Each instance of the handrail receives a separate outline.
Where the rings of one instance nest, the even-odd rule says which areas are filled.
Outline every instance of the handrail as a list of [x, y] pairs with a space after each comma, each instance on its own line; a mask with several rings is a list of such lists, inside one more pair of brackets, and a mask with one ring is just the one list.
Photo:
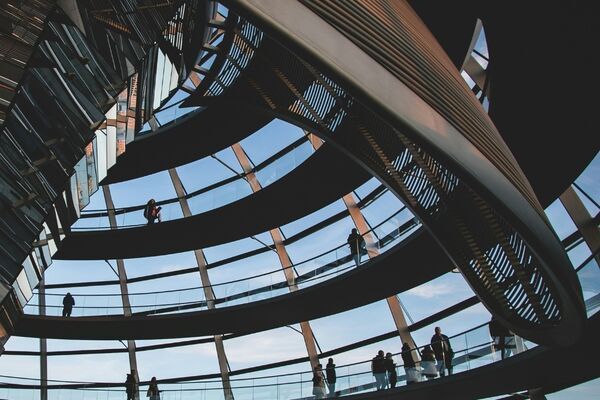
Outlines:
[[[227, 285], [265, 276], [282, 271], [283, 270], [292, 269], [301, 265], [315, 260], [329, 254], [333, 253], [342, 248], [346, 247], [348, 243], [343, 243], [331, 249], [289, 266], [279, 268], [249, 277], [232, 280], [209, 285], [203, 285], [192, 287], [176, 289], [170, 289], [158, 291], [146, 292], [139, 292], [129, 293], [128, 296], [147, 295], [188, 291]], [[385, 219], [360, 236], [363, 237], [374, 232], [374, 231], [400, 214], [406, 207], [403, 206], [395, 213]], [[105, 293], [94, 293], [88, 294], [82, 293], [80, 294], [72, 294], [73, 296], [90, 297], [106, 297], [121, 296], [120, 293], [109, 294]], [[414, 219], [411, 220], [397, 228], [401, 229], [410, 223], [413, 223], [411, 226], [406, 226], [407, 230], [417, 225], [414, 224]], [[54, 293], [45, 293], [46, 296], [64, 296], [64, 294]]]
[[[179, 196], [156, 202], [157, 205], [172, 204], [184, 199], [190, 199], [198, 196], [240, 179], [246, 180], [249, 174], [258, 172], [277, 161], [282, 157], [288, 154], [308, 141], [307, 136], [303, 136], [296, 140], [257, 165], [250, 171], [246, 173], [241, 173], [204, 187], [187, 194], [184, 196]], [[80, 218], [84, 219], [89, 218], [107, 217], [109, 211], [114, 211], [116, 216], [145, 209], [146, 204], [132, 206], [101, 209], [82, 210]]]
[[[352, 264], [341, 269], [329, 271], [336, 265], [351, 261], [351, 256], [347, 255], [320, 267], [297, 276], [293, 282], [281, 281], [277, 283], [251, 289], [224, 297], [210, 300], [216, 304], [220, 304], [268, 291], [274, 288], [281, 289], [301, 283], [303, 284], [323, 279], [329, 276], [338, 275], [356, 267]], [[174, 293], [207, 288], [213, 288], [250, 280], [280, 272], [284, 269], [294, 268], [301, 264], [312, 260], [321, 256], [316, 256], [301, 263], [267, 272], [250, 277], [238, 279], [211, 285], [180, 289], [172, 289], [163, 291], [131, 293], [130, 296], [155, 295], [161, 293]], [[188, 302], [132, 305], [131, 308], [145, 308], [154, 307], [154, 310], [141, 311], [133, 314], [153, 314], [207, 306], [208, 301], [204, 300], [197, 300]], [[393, 233], [388, 234], [376, 243], [383, 246], [392, 242], [402, 235], [419, 225], [412, 219], [393, 230]], [[75, 297], [120, 297], [120, 294], [76, 294]], [[78, 306], [77, 309], [122, 309], [122, 306]], [[399, 211], [365, 234], [371, 232], [401, 212]], [[323, 255], [333, 252], [347, 245], [345, 244], [322, 254]], [[63, 308], [59, 305], [46, 305], [45, 308]], [[40, 304], [27, 304], [31, 307], [38, 307]], [[46, 295], [63, 296], [62, 294], [52, 294], [46, 293]], [[177, 307], [169, 309], [155, 307]]]
[[[349, 214], [348, 210], [344, 209], [336, 214], [317, 223], [283, 240], [283, 244], [287, 245], [291, 244], [312, 234], [335, 222], [337, 222]], [[206, 266], [209, 269], [220, 267], [242, 259], [261, 254], [270, 250], [274, 252], [274, 245], [265, 246], [210, 263]], [[127, 279], [127, 283], [133, 283], [162, 278], [170, 276], [197, 272], [197, 266], [163, 272], [145, 275]], [[73, 282], [61, 284], [46, 284], [46, 289], [50, 289], [76, 287], [103, 286], [120, 284], [118, 280], [112, 281], [103, 281]], [[358, 203], [359, 208], [365, 207], [381, 197], [387, 190], [382, 184], [374, 189], [368, 194], [361, 199]], [[402, 206], [401, 211], [407, 207]]]
[[[311, 370], [255, 377], [241, 378], [231, 378], [228, 382], [239, 382], [260, 380], [278, 378], [306, 374], [313, 375]], [[124, 383], [81, 381], [57, 380], [48, 379], [47, 382], [52, 382], [81, 385], [93, 385], [97, 388], [104, 387], [122, 387]], [[175, 380], [181, 378], [169, 378], [156, 381], [160, 384], [173, 384], [171, 383], [184, 384], [213, 383], [221, 383], [221, 380], [191, 380], [181, 381]], [[489, 323], [483, 323], [459, 333], [449, 336], [448, 339], [452, 340], [489, 325]], [[370, 363], [371, 359], [340, 365], [336, 365], [337, 370], [358, 365]], [[470, 349], [474, 349], [490, 345], [494, 342], [488, 341], [474, 346], [455, 350], [455, 354], [463, 352]], [[20, 377], [16, 376], [0, 375], [0, 378], [5, 378], [35, 381], [39, 381], [39, 378]], [[63, 385], [47, 385], [48, 389], [63, 389], [68, 388]], [[430, 343], [410, 348], [411, 351], [416, 351], [430, 345]], [[149, 384], [149, 381], [139, 382], [139, 386], [145, 386]], [[338, 378], [364, 373], [357, 373], [345, 375], [338, 375]], [[293, 383], [308, 382], [302, 380], [298, 382], [285, 382], [285, 384]], [[397, 368], [403, 367], [403, 364], [396, 364]], [[401, 355], [400, 351], [392, 355], [395, 356]], [[272, 384], [265, 384], [261, 386], [275, 386]], [[76, 389], [79, 387], [70, 387]], [[1, 387], [5, 384], [0, 384]]]

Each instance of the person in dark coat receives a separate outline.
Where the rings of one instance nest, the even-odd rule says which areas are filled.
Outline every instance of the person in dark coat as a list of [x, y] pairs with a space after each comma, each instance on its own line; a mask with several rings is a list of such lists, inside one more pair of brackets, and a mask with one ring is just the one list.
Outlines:
[[332, 358], [328, 358], [328, 362], [326, 365], [326, 377], [329, 393], [329, 397], [334, 397], [335, 393], [336, 383], [337, 378], [336, 373], [335, 365]]
[[452, 373], [452, 361], [454, 354], [449, 341], [449, 338], [441, 333], [441, 328], [436, 326], [435, 332], [431, 339], [431, 346], [436, 358], [437, 362], [437, 368], [440, 375], [444, 377], [447, 369], [450, 376]]
[[375, 379], [376, 387], [377, 391], [385, 389], [386, 385], [386, 369], [385, 362], [384, 353], [381, 349], [376, 356], [372, 360], [371, 368]]
[[62, 316], [65, 317], [70, 317], [72, 312], [73, 306], [75, 305], [75, 301], [73, 297], [70, 293], [68, 293], [64, 296], [63, 301], [63, 305]]
[[135, 379], [132, 374], [127, 374], [126, 380], [125, 383], [125, 388], [127, 396], [127, 400], [134, 400], [135, 386]]
[[363, 237], [359, 233], [358, 235], [357, 229], [353, 228], [350, 234], [347, 239], [347, 242], [349, 246], [351, 254], [354, 259], [357, 268], [360, 264], [361, 253], [365, 245]]
[[160, 400], [160, 392], [157, 385], [157, 381], [156, 377], [152, 377], [147, 391], [146, 397], [149, 397], [149, 400]]
[[413, 360], [412, 350], [409, 344], [405, 342], [402, 347], [401, 357], [402, 357], [404, 367], [405, 371], [407, 384], [415, 383], [419, 381], [419, 376], [414, 359]]
[[397, 381], [397, 376], [396, 365], [392, 357], [392, 354], [388, 352], [387, 354], [386, 352], [385, 365], [387, 373], [387, 378], [389, 386], [389, 388], [395, 388]]

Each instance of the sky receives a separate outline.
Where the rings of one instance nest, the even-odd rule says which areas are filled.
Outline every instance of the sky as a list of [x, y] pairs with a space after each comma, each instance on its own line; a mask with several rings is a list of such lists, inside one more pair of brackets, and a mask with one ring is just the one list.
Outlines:
[[[325, 351], [395, 330], [387, 303], [383, 300], [353, 310], [309, 321], [321, 350]], [[224, 341], [231, 370], [306, 356], [303, 339], [296, 324]], [[219, 371], [214, 344], [209, 343], [137, 353], [138, 371], [142, 380], [211, 373]], [[398, 295], [410, 321], [417, 321], [472, 296], [473, 292], [459, 273], [449, 273]], [[85, 381], [122, 381], [129, 368], [127, 353], [97, 355], [53, 356], [48, 359], [48, 379]], [[285, 280], [277, 256], [272, 250], [259, 255], [210, 270], [211, 283], [216, 284], [269, 272], [265, 277], [236, 285], [224, 285], [216, 290], [219, 297], [251, 288]], [[230, 148], [216, 154], [176, 168], [186, 190], [190, 193], [243, 172]], [[176, 197], [168, 173], [164, 171], [143, 178], [112, 185], [110, 189], [116, 208], [145, 204], [150, 197], [159, 201]], [[255, 165], [303, 136], [303, 131], [282, 121], [276, 120], [240, 143]], [[349, 216], [286, 247], [293, 262], [297, 263], [344, 244], [353, 223]], [[55, 261], [46, 273], [46, 284], [98, 280], [113, 280], [117, 278], [108, 263], [115, 267], [115, 260], [102, 261]], [[177, 254], [124, 260], [129, 278], [150, 274], [196, 267], [193, 251]], [[235, 183], [190, 199], [190, 206], [194, 214], [216, 208], [252, 194], [251, 189], [242, 178]], [[85, 296], [86, 293], [119, 293], [118, 285], [72, 289], [79, 307], [98, 307], [85, 312], [102, 315], [121, 312], [120, 296], [104, 297]], [[275, 182], [312, 155], [311, 147], [307, 142], [256, 175], [264, 186]], [[255, 237], [203, 249], [209, 264], [272, 243], [270, 236], [265, 232]], [[436, 323], [449, 336], [489, 321], [490, 314], [479, 304]], [[196, 287], [201, 283], [197, 272], [128, 285], [130, 293]], [[39, 361], [37, 357], [3, 355], [0, 359], [0, 375], [39, 378]], [[362, 211], [370, 225], [374, 226], [387, 219], [404, 206], [388, 191]], [[281, 227], [284, 237], [289, 237], [324, 219], [345, 209], [344, 202], [338, 200], [318, 211]], [[335, 356], [336, 363], [340, 365], [368, 360], [381, 348], [395, 353], [400, 350], [400, 339], [394, 338]], [[202, 289], [165, 294], [132, 296], [132, 306], [177, 303], [204, 299]], [[117, 348], [125, 346], [117, 341], [48, 340], [48, 350]], [[600, 199], [600, 156], [597, 156], [576, 182], [594, 199]], [[576, 228], [557, 200], [545, 211], [561, 240]], [[600, 381], [596, 381], [547, 397], [553, 399], [588, 399], [599, 393]], [[489, 340], [485, 328], [453, 340], [455, 349], [462, 349]], [[40, 340], [12, 337], [6, 345], [6, 350], [37, 350]], [[143, 214], [139, 211], [118, 217], [119, 227], [144, 223]], [[48, 290], [57, 295], [48, 297], [49, 315], [58, 315], [64, 290]], [[306, 363], [247, 375], [253, 376], [306, 371]], [[106, 218], [79, 220], [74, 228], [101, 228], [109, 226]], [[412, 333], [417, 344], [428, 343], [434, 326], [428, 326]], [[569, 255], [575, 267], [589, 255], [589, 250], [582, 244]], [[380, 185], [375, 178], [353, 191], [356, 198], [363, 197]], [[105, 209], [102, 190], [93, 195], [85, 211]], [[182, 218], [181, 208], [175, 203], [163, 209], [163, 220]], [[301, 271], [309, 270], [339, 255], [333, 253], [299, 267]], [[139, 340], [137, 346], [170, 342], [179, 340]], [[586, 206], [594, 216], [599, 210], [590, 201], [583, 199]], [[399, 265], [405, 275], [420, 265]], [[485, 55], [487, 50], [482, 36], [476, 47]], [[362, 365], [337, 373], [365, 371]], [[395, 224], [412, 218], [404, 212]], [[74, 316], [83, 315], [84, 309], [75, 307]], [[382, 229], [391, 229], [394, 223], [387, 223]], [[0, 398], [8, 394], [0, 388]], [[274, 291], [266, 296], [282, 294]], [[358, 292], [347, 296], [360, 296]]]

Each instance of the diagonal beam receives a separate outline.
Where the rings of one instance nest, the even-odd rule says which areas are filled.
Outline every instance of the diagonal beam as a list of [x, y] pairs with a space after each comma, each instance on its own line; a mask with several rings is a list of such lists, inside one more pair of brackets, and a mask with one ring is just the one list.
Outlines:
[[[131, 316], [131, 306], [128, 291], [127, 280], [127, 276], [124, 261], [121, 259], [117, 259], [117, 270], [121, 295], [123, 310], [125, 316]], [[118, 225], [116, 219], [114, 203], [112, 197], [109, 186], [107, 185], [102, 186], [106, 207], [108, 211], [108, 218], [111, 229], [117, 229]], [[134, 378], [136, 382], [139, 382], [139, 377], [137, 365], [136, 350], [135, 340], [127, 340], [127, 345], [129, 361], [131, 371], [134, 371]]]
[[[217, 353], [219, 367], [223, 386], [224, 396], [226, 400], [233, 400], [233, 394], [230, 382], [229, 373], [229, 366], [223, 342], [223, 335], [215, 335], [214, 340]], [[202, 249], [196, 249], [194, 252], [208, 309], [215, 309], [215, 295], [213, 291], [208, 273], [207, 262], [204, 253]], [[175, 168], [169, 169], [169, 174], [178, 198], [184, 217], [190, 217], [192, 214], [186, 196], [187, 194], [178, 174]]]
[[[374, 238], [369, 225], [361, 211], [352, 193], [347, 193], [342, 199], [358, 232], [364, 239], [366, 244], [368, 257], [372, 258], [376, 257], [380, 254], [376, 244], [376, 239]], [[414, 360], [419, 362], [419, 355], [416, 349], [416, 344], [409, 330], [407, 321], [397, 296], [391, 296], [386, 299], [393, 319], [402, 342], [408, 343], [411, 349], [415, 349], [411, 353]], [[314, 149], [318, 150], [324, 142], [321, 139], [309, 132], [305, 132]]]
[[570, 186], [559, 198], [571, 218], [580, 232], [584, 240], [590, 249], [592, 254], [596, 254], [595, 259], [600, 267], [600, 254], [597, 253], [600, 251], [600, 230], [596, 221], [589, 213], [573, 186]]
[[[293, 265], [290, 258], [283, 241], [283, 237], [280, 228], [274, 228], [269, 231], [275, 246], [276, 251], [287, 282], [290, 292], [298, 291], [298, 287], [295, 280]], [[261, 185], [256, 176], [249, 158], [239, 142], [231, 146], [235, 155], [247, 178], [249, 184], [254, 192], [261, 190]], [[319, 360], [313, 332], [308, 321], [302, 321], [300, 324], [302, 334], [312, 367], [313, 368], [319, 364]]]

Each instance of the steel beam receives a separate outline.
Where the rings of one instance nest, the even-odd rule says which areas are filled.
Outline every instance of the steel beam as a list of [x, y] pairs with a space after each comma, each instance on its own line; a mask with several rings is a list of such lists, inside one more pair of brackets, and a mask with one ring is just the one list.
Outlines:
[[[129, 298], [127, 283], [127, 275], [123, 259], [116, 259], [118, 276], [124, 315], [127, 316], [131, 316], [131, 306]], [[108, 211], [108, 218], [111, 229], [117, 229], [118, 225], [116, 219], [114, 203], [112, 197], [109, 186], [107, 185], [102, 186], [106, 207]], [[137, 365], [136, 350], [135, 340], [128, 340], [127, 344], [130, 368], [134, 373], [134, 378], [136, 382], [139, 382], [139, 377]]]
[[[48, 376], [47, 353], [47, 338], [40, 338], [40, 400], [48, 400], [48, 391], [47, 384]], [[42, 276], [38, 286], [38, 311], [40, 316], [46, 316], [45, 276], [43, 268], [42, 267]]]
[[[372, 258], [376, 257], [380, 254], [377, 248], [376, 241], [366, 220], [351, 192], [342, 197], [342, 199], [356, 228], [365, 241], [368, 257]], [[420, 357], [416, 348], [416, 344], [409, 331], [407, 321], [397, 296], [391, 296], [386, 299], [395, 324], [402, 342], [407, 343], [415, 350], [411, 352], [412, 356], [415, 361], [419, 361]], [[315, 135], [309, 132], [305, 132], [315, 151], [322, 147], [323, 141]]]
[[[229, 366], [223, 342], [223, 335], [215, 335], [214, 339], [223, 387], [225, 399], [229, 400], [234, 398], [230, 382], [229, 373]], [[215, 297], [208, 274], [207, 263], [205, 256], [202, 249], [196, 249], [194, 252], [203, 289], [208, 309], [215, 309]], [[192, 216], [186, 196], [187, 194], [175, 168], [169, 169], [169, 174], [180, 204], [184, 217], [188, 217]]]
[[[283, 236], [279, 228], [274, 228], [269, 231], [272, 238], [290, 292], [298, 291], [298, 287], [296, 282], [292, 263], [283, 241]], [[253, 192], [259, 191], [262, 187], [255, 174], [249, 158], [239, 142], [231, 146], [236, 157], [246, 176], [248, 182]], [[312, 367], [313, 368], [319, 364], [319, 359], [313, 332], [308, 321], [302, 321], [300, 324], [302, 334]]]
[[600, 249], [600, 229], [585, 207], [585, 206], [576, 192], [573, 186], [570, 186], [559, 198], [571, 218], [580, 232], [584, 240], [590, 249], [592, 254], [596, 254], [595, 259], [600, 267], [600, 254], [597, 253]]

